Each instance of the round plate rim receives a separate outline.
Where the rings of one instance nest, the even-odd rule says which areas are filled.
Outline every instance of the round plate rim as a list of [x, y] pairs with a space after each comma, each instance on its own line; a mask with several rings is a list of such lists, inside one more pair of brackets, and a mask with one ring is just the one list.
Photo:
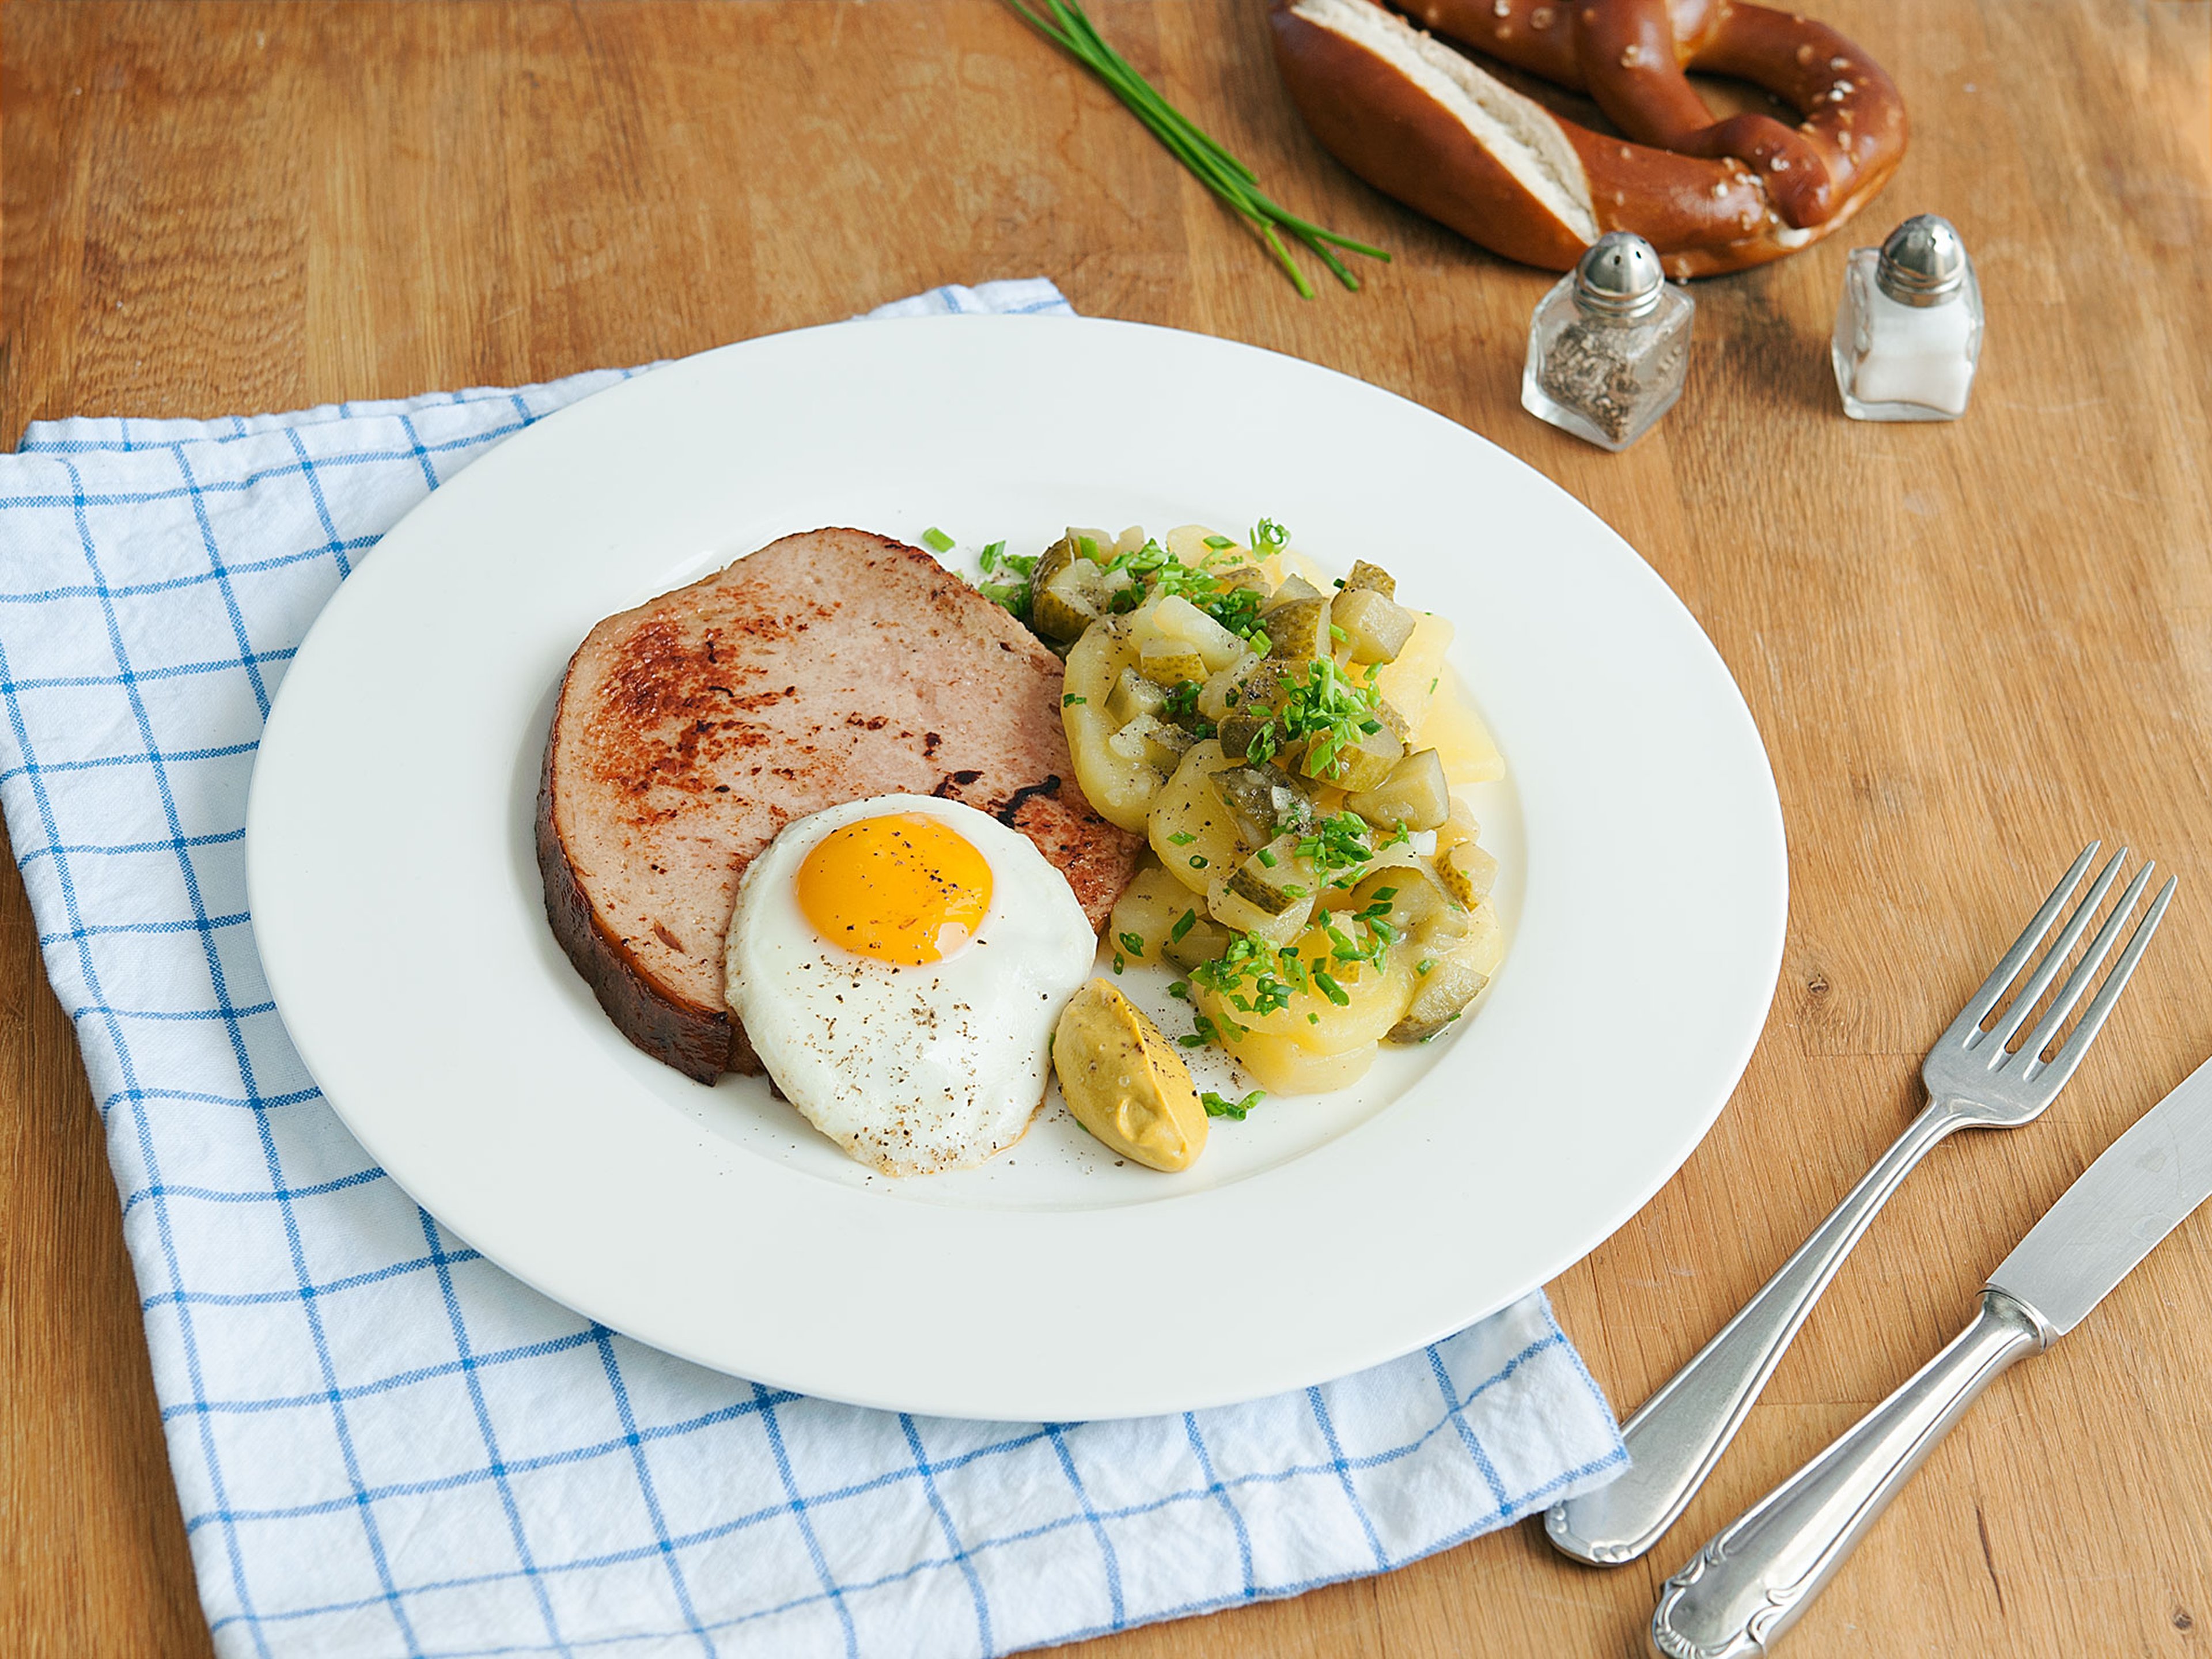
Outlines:
[[[252, 779], [246, 841], [249, 896], [270, 987], [302, 1057], [339, 1117], [402, 1187], [454, 1232], [529, 1285], [594, 1319], [675, 1354], [767, 1384], [872, 1407], [1019, 1421], [1142, 1415], [1218, 1405], [1316, 1382], [1412, 1352], [1534, 1290], [1602, 1242], [1674, 1176], [1725, 1105], [1762, 1031], [1783, 954], [1788, 863], [1779, 802], [1757, 729], [1723, 659], [1686, 609], [1638, 554], [1571, 496], [1475, 433], [1364, 382], [1297, 359], [1208, 336], [1099, 319], [992, 317], [857, 321], [749, 340], [665, 366], [552, 414], [478, 460], [403, 519], [317, 620], [280, 686]], [[1376, 1268], [1391, 1313], [1372, 1317], [1357, 1276], [1317, 1270], [1306, 1298], [1293, 1286], [1252, 1285], [1277, 1322], [1308, 1300], [1337, 1313], [1307, 1340], [1279, 1340], [1242, 1364], [1229, 1340], [1179, 1376], [1159, 1376], [1159, 1361], [1209, 1328], [1181, 1314], [1151, 1336], [1151, 1364], [1120, 1364], [1080, 1335], [1034, 1271], [1019, 1284], [1030, 1314], [1052, 1316], [1054, 1338], [1080, 1364], [1023, 1364], [1018, 1320], [951, 1316], [941, 1343], [905, 1327], [906, 1350], [870, 1364], [849, 1333], [823, 1337], [826, 1363], [790, 1337], [807, 1316], [760, 1290], [783, 1337], [769, 1347], [710, 1323], [730, 1314], [726, 1299], [690, 1321], [638, 1304], [655, 1259], [612, 1245], [605, 1271], [524, 1243], [544, 1233], [478, 1202], [453, 1168], [465, 1156], [511, 1159], [499, 1189], [507, 1198], [611, 1148], [602, 1141], [549, 1154], [544, 1146], [481, 1144], [469, 1124], [454, 1128], [444, 1151], [392, 1111], [387, 1077], [347, 1033], [313, 931], [315, 859], [300, 846], [304, 790], [329, 780], [327, 756], [314, 766], [315, 720], [331, 714], [329, 670], [349, 650], [358, 657], [401, 566], [418, 570], [453, 520], [483, 511], [477, 499], [610, 442], [616, 422], [703, 398], [731, 377], [772, 376], [817, 361], [942, 359], [957, 330], [963, 361], [983, 342], [1021, 338], [1024, 360], [1082, 339], [1077, 359], [1177, 363], [1256, 384], [1311, 386], [1314, 403], [1349, 408], [1490, 473], [1550, 494], [1565, 542], [1609, 559], [1621, 602], [1668, 617], [1669, 670], [1692, 676], [1721, 708], [1711, 739], [1745, 795], [1733, 828], [1747, 850], [1735, 872], [1731, 999], [1705, 1035], [1694, 1104], [1674, 1103], [1667, 1143], [1547, 1243], [1521, 1247], [1511, 1273], [1456, 1271], [1434, 1259]], [[1226, 1188], [1127, 1210], [1056, 1217], [895, 1206], [944, 1249], [988, 1246], [994, 1224], [1061, 1252], [1127, 1244], [1131, 1214], [1180, 1210], [1211, 1221], [1172, 1226], [1177, 1240], [1247, 1236], [1269, 1174]], [[1435, 1207], [1464, 1191], [1427, 1171], [1401, 1172], [1431, 1258], [1451, 1239]], [[1378, 1169], [1370, 1124], [1350, 1137], [1365, 1150], [1331, 1155], [1357, 1176]], [[813, 1194], [823, 1229], [854, 1223], [853, 1195]], [[1448, 1128], [1423, 1085], [1423, 1132]], [[1235, 1310], [1215, 1310], [1223, 1329], [1236, 1328]], [[1420, 1276], [1419, 1294], [1402, 1293], [1407, 1275]]]

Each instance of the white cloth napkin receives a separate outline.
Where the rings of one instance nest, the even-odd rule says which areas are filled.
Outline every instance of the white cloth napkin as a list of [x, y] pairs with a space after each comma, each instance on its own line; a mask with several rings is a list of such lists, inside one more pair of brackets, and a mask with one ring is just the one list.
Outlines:
[[[988, 1656], [1298, 1591], [1406, 1563], [1612, 1477], [1626, 1460], [1607, 1407], [1539, 1293], [1436, 1346], [1340, 1382], [1232, 1408], [1133, 1422], [1047, 1425], [936, 1420], [831, 1405], [700, 1369], [633, 1343], [529, 1291], [444, 1231], [373, 1164], [323, 1102], [287, 1039], [259, 969], [243, 890], [243, 817], [257, 739], [288, 662], [323, 603], [406, 510], [501, 438], [625, 375], [609, 370], [552, 383], [212, 422], [84, 419], [35, 424], [0, 465], [0, 793], [54, 988], [76, 1022], [120, 1191], [167, 1434], [205, 1609], [223, 1655]], [[939, 289], [884, 312], [1068, 311], [1043, 280]]]

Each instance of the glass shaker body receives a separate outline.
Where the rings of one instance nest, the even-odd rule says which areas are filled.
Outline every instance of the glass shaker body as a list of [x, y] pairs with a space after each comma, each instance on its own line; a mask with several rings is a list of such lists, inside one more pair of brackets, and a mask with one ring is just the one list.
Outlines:
[[1521, 398], [1528, 412], [1607, 450], [1619, 452], [1634, 443], [1678, 400], [1683, 390], [1695, 304], [1688, 294], [1671, 283], [1661, 286], [1657, 305], [1645, 316], [1627, 320], [1594, 311], [1579, 301], [1572, 273], [1552, 288], [1532, 316]]
[[1881, 249], [1863, 246], [1850, 251], [1832, 341], [1832, 358], [1846, 413], [1854, 419], [1889, 422], [1954, 420], [1965, 413], [1969, 400], [1984, 331], [1984, 307], [1971, 261], [1966, 264], [1958, 289], [1937, 304], [1915, 307], [1884, 293], [1878, 279]]

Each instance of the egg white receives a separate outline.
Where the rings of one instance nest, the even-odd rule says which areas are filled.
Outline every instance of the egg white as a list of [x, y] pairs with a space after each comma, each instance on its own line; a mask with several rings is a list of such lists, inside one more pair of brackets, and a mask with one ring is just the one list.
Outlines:
[[[726, 945], [726, 998], [773, 1080], [809, 1122], [858, 1160], [895, 1176], [933, 1173], [977, 1164], [1010, 1146], [1025, 1130], [1046, 1093], [1051, 1034], [1060, 1012], [1092, 968], [1097, 937], [1066, 878], [1025, 836], [970, 806], [935, 798], [895, 793], [846, 803], [788, 823], [744, 872]], [[819, 936], [799, 904], [796, 878], [804, 859], [827, 834], [857, 820], [910, 811], [941, 819], [981, 853], [992, 872], [992, 900], [972, 943], [941, 962], [902, 965], [852, 952]]]

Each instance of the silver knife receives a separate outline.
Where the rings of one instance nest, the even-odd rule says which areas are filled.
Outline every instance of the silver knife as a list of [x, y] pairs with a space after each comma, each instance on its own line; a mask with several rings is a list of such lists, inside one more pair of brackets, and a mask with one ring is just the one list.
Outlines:
[[1931, 1449], [1991, 1380], [2021, 1358], [2040, 1352], [2071, 1329], [2212, 1192], [2212, 1060], [2208, 1060], [2117, 1139], [2063, 1194], [1988, 1279], [1978, 1317], [1935, 1358], [1851, 1429], [1706, 1546], [1666, 1583], [1651, 1625], [1652, 1646], [1667, 1659], [1739, 1659], [1765, 1653], [1801, 1614]]

